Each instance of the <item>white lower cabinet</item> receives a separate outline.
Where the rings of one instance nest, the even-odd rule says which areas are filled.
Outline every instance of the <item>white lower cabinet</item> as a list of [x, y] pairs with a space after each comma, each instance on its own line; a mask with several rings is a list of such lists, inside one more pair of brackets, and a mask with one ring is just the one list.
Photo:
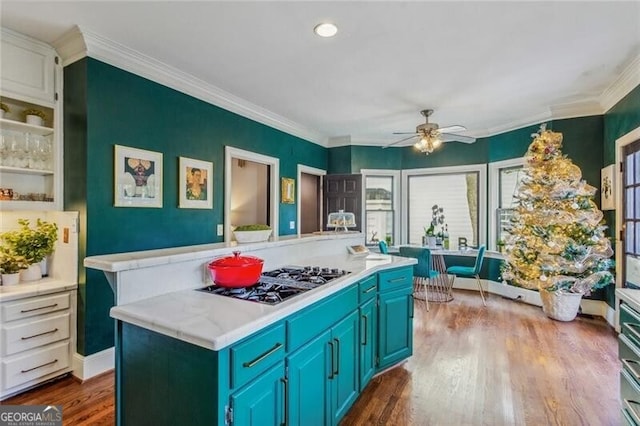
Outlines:
[[2, 321], [0, 328], [0, 348], [1, 362], [0, 399], [5, 399], [35, 385], [71, 371], [72, 354], [75, 349], [75, 327], [76, 319], [75, 310], [76, 290], [68, 290], [57, 293], [2, 302], [0, 306], [0, 317]]

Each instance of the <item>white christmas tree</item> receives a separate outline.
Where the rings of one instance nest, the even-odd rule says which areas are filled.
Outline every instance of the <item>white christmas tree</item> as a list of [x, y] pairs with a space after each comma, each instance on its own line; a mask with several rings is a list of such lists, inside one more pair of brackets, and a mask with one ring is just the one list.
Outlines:
[[502, 277], [517, 286], [554, 292], [563, 291], [588, 295], [592, 290], [606, 286], [613, 281], [611, 257], [613, 253], [609, 240], [604, 234], [606, 227], [603, 222], [603, 215], [592, 200], [597, 190], [582, 180], [581, 170], [561, 152], [562, 134], [548, 130], [543, 125], [538, 133], [532, 135], [534, 139], [525, 155], [525, 163], [523, 177], [516, 195], [518, 201], [505, 244], [506, 261], [502, 271]]

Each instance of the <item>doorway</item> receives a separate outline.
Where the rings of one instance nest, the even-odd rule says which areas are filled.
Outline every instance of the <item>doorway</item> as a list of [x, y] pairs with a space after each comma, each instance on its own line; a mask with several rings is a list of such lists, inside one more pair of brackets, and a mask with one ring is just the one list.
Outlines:
[[298, 191], [297, 198], [299, 201], [297, 214], [299, 223], [298, 230], [298, 234], [308, 234], [322, 230], [323, 223], [322, 210], [322, 176], [326, 175], [326, 171], [303, 165], [298, 165]]
[[[234, 223], [234, 221], [249, 221], [255, 223], [264, 223], [270, 226], [274, 237], [279, 236], [279, 205], [278, 201], [280, 189], [278, 184], [279, 180], [279, 160], [280, 159], [227, 146], [225, 150], [225, 187], [224, 210], [224, 241], [229, 243], [232, 239], [232, 225], [251, 224], [253, 223]], [[247, 196], [246, 191], [250, 191], [251, 195]]]

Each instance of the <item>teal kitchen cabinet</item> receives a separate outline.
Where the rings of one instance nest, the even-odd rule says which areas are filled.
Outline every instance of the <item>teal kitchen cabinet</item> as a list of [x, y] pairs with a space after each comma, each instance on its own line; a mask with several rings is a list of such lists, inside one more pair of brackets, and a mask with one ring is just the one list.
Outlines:
[[284, 420], [285, 410], [285, 393], [286, 383], [284, 361], [280, 363], [234, 394], [230, 397], [231, 403], [227, 415], [229, 423], [238, 425], [263, 426], [269, 425], [278, 426], [286, 424]]
[[413, 343], [413, 304], [412, 289], [413, 273], [411, 268], [400, 268], [379, 273], [378, 283], [379, 285], [378, 306], [378, 371], [388, 367], [412, 355]]
[[359, 307], [360, 320], [360, 390], [363, 390], [376, 372], [377, 340], [377, 323], [378, 311], [376, 299], [371, 299]]
[[287, 358], [288, 384], [288, 406], [287, 425], [330, 425], [337, 424], [351, 406], [359, 394], [358, 345], [358, 329], [359, 319], [357, 310], [353, 312], [330, 329], [299, 349]]

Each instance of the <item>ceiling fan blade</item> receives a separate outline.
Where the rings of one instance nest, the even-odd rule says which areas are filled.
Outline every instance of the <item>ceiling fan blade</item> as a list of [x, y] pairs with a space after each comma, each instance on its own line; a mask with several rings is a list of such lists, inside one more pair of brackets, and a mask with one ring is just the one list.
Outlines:
[[393, 134], [399, 135], [410, 134], [417, 135], [417, 133], [415, 132], [393, 132]]
[[452, 125], [454, 126], [449, 126], [440, 128], [437, 130], [441, 133], [452, 133], [459, 132], [467, 130], [466, 127], [459, 125]]
[[476, 138], [468, 136], [447, 133], [441, 135], [441, 138], [443, 142], [460, 142], [470, 144], [475, 142]]
[[411, 136], [391, 143], [382, 147], [383, 149], [386, 148], [390, 147], [395, 146], [403, 142], [405, 142], [412, 139], [417, 137], [419, 135], [415, 134]]

